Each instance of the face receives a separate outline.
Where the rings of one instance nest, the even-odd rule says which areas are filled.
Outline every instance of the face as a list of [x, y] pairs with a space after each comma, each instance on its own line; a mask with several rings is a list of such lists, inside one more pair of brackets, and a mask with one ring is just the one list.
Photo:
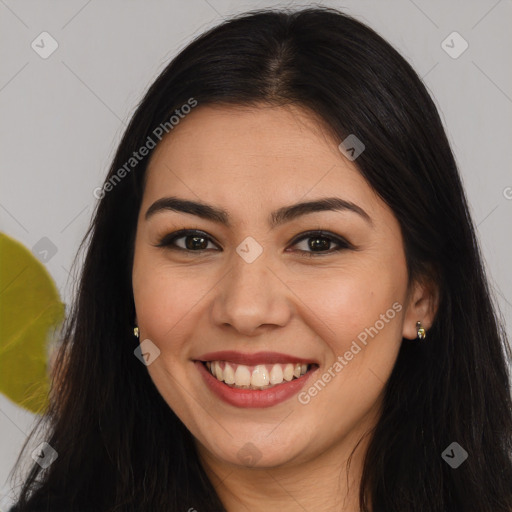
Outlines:
[[[151, 355], [147, 369], [161, 395], [192, 433], [203, 456], [229, 464], [265, 467], [296, 465], [365, 432], [376, 421], [384, 388], [404, 336], [415, 337], [406, 263], [400, 227], [394, 215], [361, 176], [354, 163], [345, 157], [310, 112], [285, 107], [198, 107], [177, 125], [152, 153], [138, 221], [132, 279], [139, 335]], [[328, 199], [332, 200], [312, 208], [293, 205]], [[169, 197], [190, 203], [172, 202]]]

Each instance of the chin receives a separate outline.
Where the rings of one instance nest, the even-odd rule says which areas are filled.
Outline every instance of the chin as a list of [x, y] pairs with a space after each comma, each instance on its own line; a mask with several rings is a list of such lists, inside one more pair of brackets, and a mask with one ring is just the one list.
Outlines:
[[255, 425], [252, 429], [247, 429], [242, 433], [239, 426], [238, 431], [229, 439], [224, 435], [220, 443], [218, 438], [209, 438], [207, 443], [201, 443], [213, 457], [228, 464], [250, 468], [270, 468], [297, 464], [297, 459], [308, 458], [307, 448], [311, 446], [311, 440], [307, 439], [298, 432], [291, 432], [285, 429], [277, 433], [280, 427], [263, 430], [261, 425]]

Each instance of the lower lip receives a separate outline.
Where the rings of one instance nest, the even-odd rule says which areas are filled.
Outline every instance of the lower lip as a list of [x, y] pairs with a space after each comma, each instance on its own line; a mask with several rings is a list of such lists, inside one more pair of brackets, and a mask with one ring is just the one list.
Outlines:
[[256, 390], [232, 388], [215, 378], [206, 368], [202, 362], [198, 361], [194, 361], [194, 363], [201, 374], [206, 384], [212, 392], [216, 394], [219, 398], [231, 405], [242, 408], [262, 408], [274, 406], [290, 398], [298, 393], [305, 385], [310, 378], [318, 369], [309, 371], [304, 375], [291, 381], [276, 385], [266, 390]]

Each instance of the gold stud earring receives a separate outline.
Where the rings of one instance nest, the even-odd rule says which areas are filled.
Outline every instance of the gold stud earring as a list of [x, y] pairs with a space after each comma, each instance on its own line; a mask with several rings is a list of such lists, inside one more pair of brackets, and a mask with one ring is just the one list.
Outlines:
[[417, 336], [419, 340], [424, 340], [426, 337], [426, 331], [422, 326], [421, 322], [419, 321], [418, 320], [416, 324], [417, 332]]
[[138, 326], [135, 326], [133, 330], [134, 336], [138, 338], [139, 338], [139, 330]]

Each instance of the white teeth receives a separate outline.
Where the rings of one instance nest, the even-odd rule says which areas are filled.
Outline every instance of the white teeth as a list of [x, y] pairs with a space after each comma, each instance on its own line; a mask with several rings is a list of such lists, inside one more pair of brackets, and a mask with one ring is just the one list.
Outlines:
[[251, 382], [251, 374], [250, 370], [246, 366], [240, 365], [239, 365], [236, 370], [235, 375], [235, 384], [238, 386], [249, 386]]
[[235, 373], [233, 369], [229, 363], [226, 363], [224, 369], [223, 374], [224, 372], [224, 382], [227, 384], [235, 384]]
[[215, 364], [214, 369], [216, 378], [220, 381], [223, 381], [223, 371], [221, 367], [219, 362], [215, 362]]
[[281, 364], [273, 364], [271, 368], [263, 364], [257, 365], [253, 367], [221, 361], [207, 361], [206, 366], [212, 375], [218, 380], [234, 387], [248, 389], [267, 389], [284, 381], [291, 382], [294, 378], [298, 378], [307, 373], [309, 366], [308, 364], [295, 363]]
[[294, 369], [294, 365], [290, 363], [286, 365], [283, 372], [284, 379], [287, 381], [291, 381], [293, 378]]
[[269, 384], [269, 373], [264, 365], [257, 365], [252, 373], [251, 380], [251, 386], [259, 387], [263, 387]]
[[281, 365], [277, 364], [274, 364], [271, 370], [270, 375], [270, 383], [273, 385], [282, 383], [283, 379], [283, 371]]

